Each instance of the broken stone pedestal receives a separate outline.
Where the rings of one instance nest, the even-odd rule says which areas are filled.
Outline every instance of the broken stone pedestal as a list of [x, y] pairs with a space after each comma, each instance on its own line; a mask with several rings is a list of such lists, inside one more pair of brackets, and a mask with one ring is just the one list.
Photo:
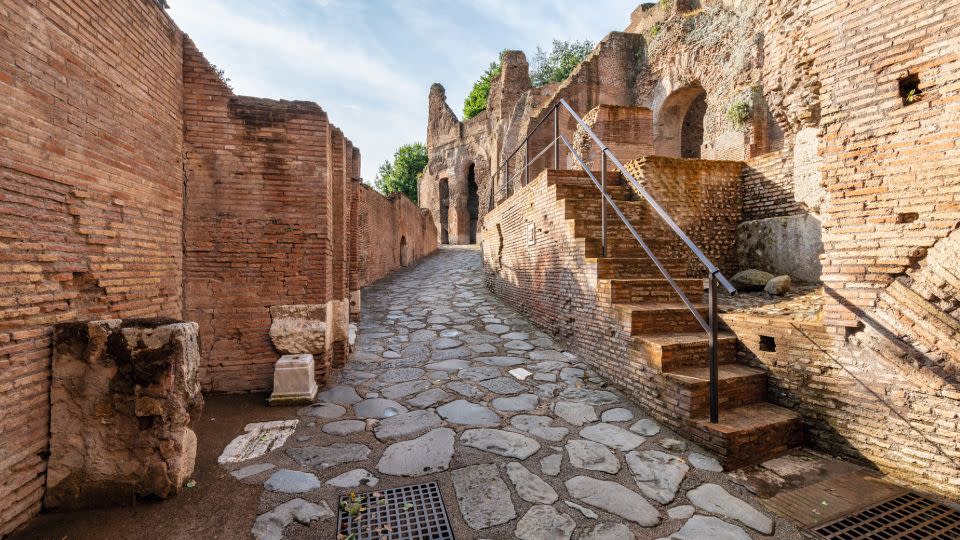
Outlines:
[[51, 391], [50, 454], [44, 503], [47, 508], [73, 508], [134, 503], [137, 497], [150, 496], [167, 497], [177, 493], [193, 473], [197, 444], [196, 435], [191, 428], [199, 418], [203, 402], [198, 376], [199, 358], [197, 323], [181, 323], [171, 319], [128, 319], [64, 323], [56, 326], [54, 332]]
[[315, 379], [315, 372], [314, 357], [310, 354], [289, 354], [280, 357], [275, 365], [273, 391], [268, 401], [269, 405], [281, 405], [308, 404], [312, 403], [318, 391], [318, 386]]

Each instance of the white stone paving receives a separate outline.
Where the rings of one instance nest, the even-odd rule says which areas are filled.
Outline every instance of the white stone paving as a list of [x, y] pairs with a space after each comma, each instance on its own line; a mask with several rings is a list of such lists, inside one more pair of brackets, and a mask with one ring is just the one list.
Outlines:
[[[345, 367], [332, 375], [329, 387], [318, 395], [318, 404], [296, 410], [300, 423], [282, 448], [268, 443], [266, 455], [252, 461], [223, 464], [239, 481], [264, 483], [260, 516], [252, 531], [257, 538], [281, 538], [299, 523], [317, 537], [330, 537], [339, 494], [416, 483], [423, 477], [440, 482], [449, 514], [464, 538], [744, 538], [773, 531], [774, 522], [745, 491], [731, 483], [710, 454], [672, 433], [603, 382], [599, 374], [556, 341], [502, 303], [484, 287], [479, 251], [447, 248], [413, 267], [400, 271], [365, 290], [356, 348]], [[517, 378], [509, 373], [518, 366], [533, 374]]]

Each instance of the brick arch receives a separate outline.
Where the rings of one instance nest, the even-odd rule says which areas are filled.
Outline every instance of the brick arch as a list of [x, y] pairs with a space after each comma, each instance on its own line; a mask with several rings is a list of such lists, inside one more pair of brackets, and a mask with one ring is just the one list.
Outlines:
[[704, 88], [696, 81], [671, 92], [654, 113], [654, 148], [657, 155], [672, 157], [700, 157], [699, 149], [703, 141], [703, 123], [707, 106], [707, 94]]

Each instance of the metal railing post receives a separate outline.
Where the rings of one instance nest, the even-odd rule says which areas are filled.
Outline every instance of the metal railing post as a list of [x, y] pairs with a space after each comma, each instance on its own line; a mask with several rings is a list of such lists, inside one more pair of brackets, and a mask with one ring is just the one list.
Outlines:
[[710, 346], [709, 350], [710, 354], [709, 373], [709, 396], [710, 422], [714, 424], [718, 423], [719, 418], [718, 377], [718, 324], [717, 301], [717, 280], [715, 274], [711, 273], [709, 277], [708, 299], [709, 305]]
[[559, 103], [554, 106], [553, 115], [554, 115], [553, 130], [554, 152], [553, 167], [555, 170], [559, 169], [559, 143], [558, 139], [559, 135]]
[[505, 196], [509, 197], [511, 193], [511, 188], [510, 184], [511, 182], [509, 157], [505, 163], [505, 171], [504, 173], [505, 183], [503, 188], [505, 192]]
[[524, 145], [524, 150], [525, 172], [524, 185], [529, 184], [529, 164], [530, 166], [529, 157], [529, 138], [526, 138]]
[[602, 150], [601, 153], [601, 168], [600, 172], [601, 176], [601, 249], [602, 258], [607, 256], [607, 228], [606, 209], [607, 205], [605, 195], [607, 194], [606, 187], [606, 176], [605, 172], [606, 168], [606, 152]]

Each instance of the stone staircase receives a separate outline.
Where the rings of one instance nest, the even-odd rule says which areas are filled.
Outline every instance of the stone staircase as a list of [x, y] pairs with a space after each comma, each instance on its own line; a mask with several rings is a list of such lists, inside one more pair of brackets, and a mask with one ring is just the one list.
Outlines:
[[[802, 425], [798, 414], [765, 401], [767, 373], [736, 362], [737, 336], [722, 327], [719, 336], [719, 389], [720, 421], [716, 424], [709, 423], [709, 338], [675, 292], [617, 216], [608, 207], [607, 256], [602, 256], [599, 192], [584, 171], [548, 170], [547, 179], [563, 209], [569, 231], [583, 247], [583, 254], [588, 266], [595, 270], [600, 301], [614, 313], [631, 340], [629, 352], [631, 362], [643, 362], [657, 375], [657, 411], [670, 426], [719, 455], [727, 468], [734, 468], [766, 460], [802, 443]], [[655, 254], [670, 253], [667, 247], [676, 243], [655, 220], [659, 220], [623, 181], [620, 175], [607, 172], [608, 191]], [[687, 262], [681, 259], [659, 258], [677, 283], [707, 318], [703, 278], [686, 278]]]

